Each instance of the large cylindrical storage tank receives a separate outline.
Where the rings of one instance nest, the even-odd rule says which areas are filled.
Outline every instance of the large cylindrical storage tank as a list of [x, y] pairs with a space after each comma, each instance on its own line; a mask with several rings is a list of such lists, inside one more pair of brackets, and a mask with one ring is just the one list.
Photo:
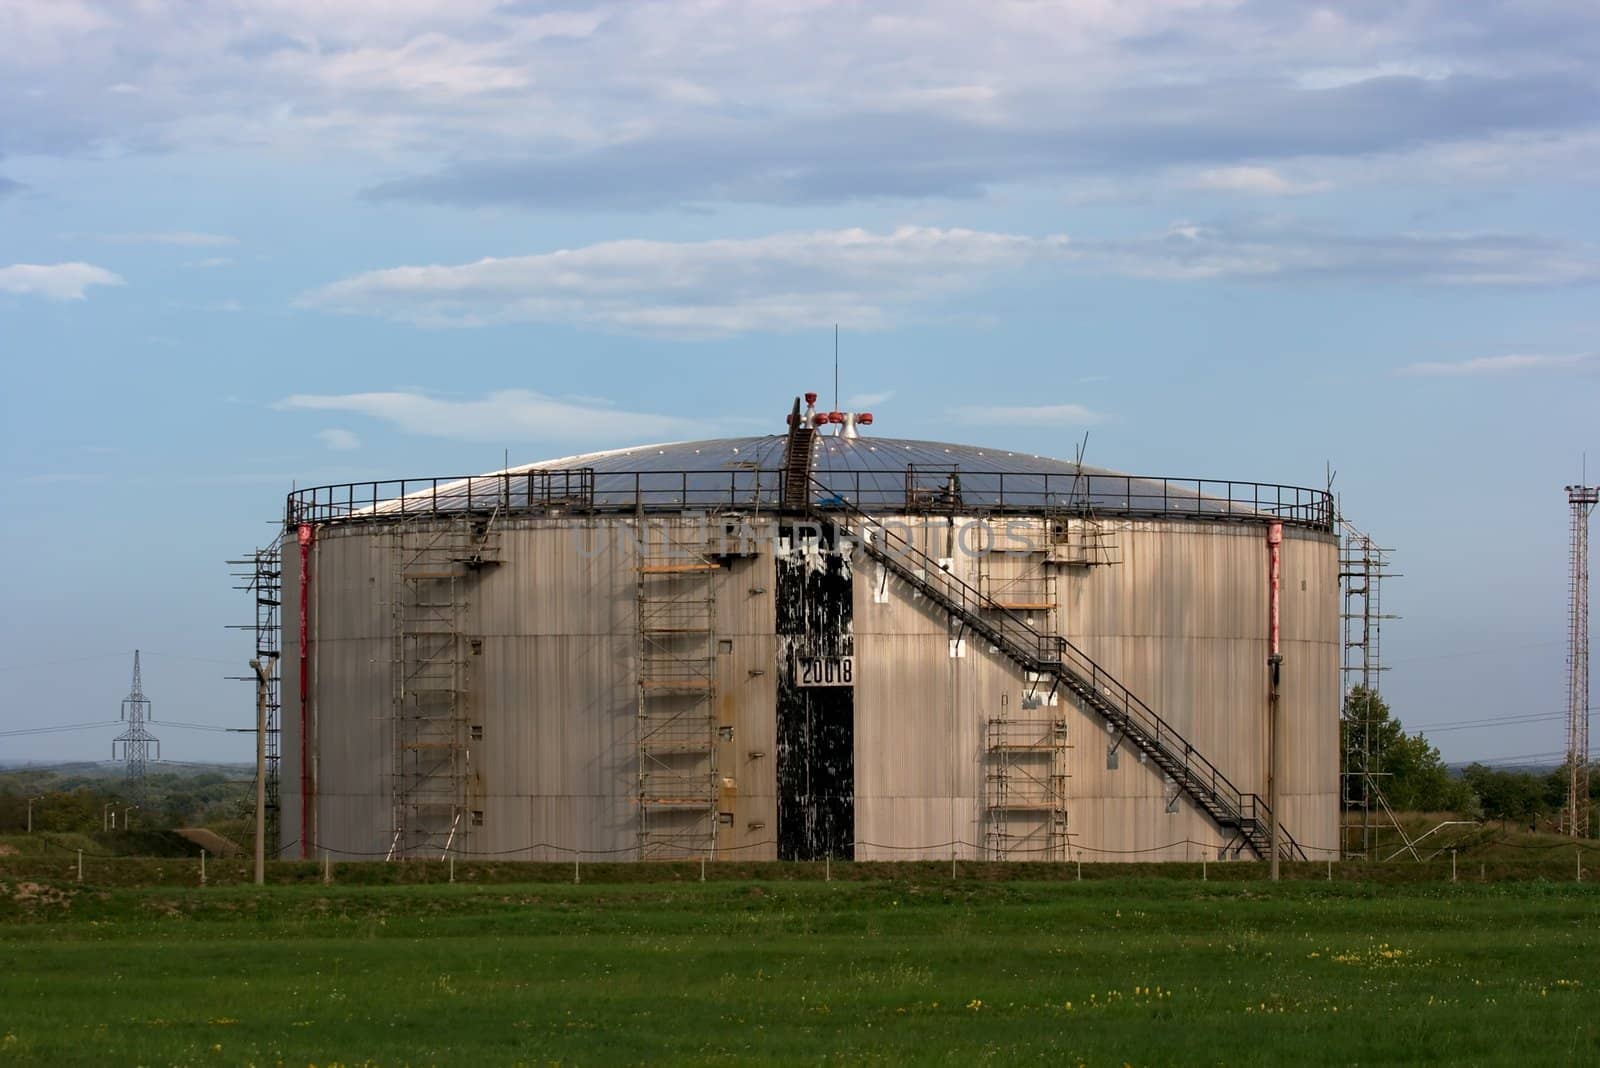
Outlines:
[[1268, 838], [1272, 530], [1279, 531], [1278, 807], [1287, 856], [1329, 856], [1338, 843], [1338, 551], [1327, 494], [1289, 487], [1128, 476], [1033, 455], [942, 443], [812, 433], [802, 425], [788, 434], [661, 445], [578, 456], [469, 479], [352, 484], [292, 494], [284, 538], [280, 852], [288, 856], [493, 856], [509, 859], [858, 859], [1163, 860], [1261, 856]]

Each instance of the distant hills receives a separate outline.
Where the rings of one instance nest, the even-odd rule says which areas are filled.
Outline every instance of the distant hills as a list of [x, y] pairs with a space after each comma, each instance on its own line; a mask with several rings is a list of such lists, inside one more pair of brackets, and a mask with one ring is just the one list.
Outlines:
[[[100, 778], [123, 778], [126, 774], [126, 765], [119, 761], [84, 761], [62, 762], [8, 760], [0, 759], [0, 773], [35, 772], [48, 772], [65, 777]], [[147, 766], [149, 775], [185, 777], [220, 774], [231, 776], [242, 774], [253, 775], [254, 765], [248, 762], [175, 762], [151, 761]]]

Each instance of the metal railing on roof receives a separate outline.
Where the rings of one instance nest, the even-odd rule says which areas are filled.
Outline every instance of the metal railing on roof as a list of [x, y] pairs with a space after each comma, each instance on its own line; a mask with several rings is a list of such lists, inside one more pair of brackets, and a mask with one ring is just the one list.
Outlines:
[[[883, 514], [954, 513], [980, 515], [1092, 514], [1104, 517], [1165, 518], [1253, 521], [1273, 520], [1317, 530], [1332, 531], [1335, 516], [1330, 493], [1303, 487], [1246, 481], [1112, 474], [975, 471], [942, 471], [938, 487], [912, 485], [904, 471], [814, 471], [813, 507], [821, 511], [851, 506]], [[296, 490], [287, 496], [286, 525], [367, 522], [479, 512], [509, 514], [654, 513], [680, 511], [777, 511], [782, 507], [785, 476], [783, 471], [736, 468], [599, 472], [583, 467], [464, 476], [353, 482]]]

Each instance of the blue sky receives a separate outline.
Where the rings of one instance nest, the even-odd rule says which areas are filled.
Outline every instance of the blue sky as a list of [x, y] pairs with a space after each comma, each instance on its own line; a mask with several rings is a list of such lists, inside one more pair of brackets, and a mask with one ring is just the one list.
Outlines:
[[[944, 3], [599, 3], [247, 0], [213, 4], [0, 0], [0, 340], [5, 475], [16, 497], [0, 519], [0, 731], [114, 719], [137, 646], [168, 759], [249, 758], [250, 739], [175, 724], [243, 725], [253, 712], [241, 670], [249, 641], [222, 628], [249, 615], [222, 562], [268, 540], [290, 484], [476, 471], [600, 446], [780, 428], [788, 398], [831, 377], [832, 324], [842, 325], [845, 398], [875, 409], [880, 434], [972, 441], [1067, 456], [1087, 429], [1090, 462], [1132, 472], [1322, 484], [1330, 464], [1349, 517], [1396, 550], [1385, 693], [1411, 728], [1533, 714], [1547, 720], [1429, 732], [1449, 760], [1554, 753], [1565, 746], [1566, 485], [1588, 450], [1600, 468], [1600, 211], [1600, 11], [1565, 2], [1254, 3], [1231, 0]], [[0, 759], [103, 758], [114, 729], [0, 737]]]

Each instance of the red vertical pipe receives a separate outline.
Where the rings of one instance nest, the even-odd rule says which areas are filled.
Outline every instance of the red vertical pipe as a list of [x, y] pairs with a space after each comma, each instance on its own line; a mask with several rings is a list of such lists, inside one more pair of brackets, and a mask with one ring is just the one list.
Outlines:
[[1270, 554], [1270, 655], [1275, 656], [1279, 655], [1280, 619], [1280, 550], [1283, 534], [1282, 522], [1271, 522], [1268, 529], [1268, 542]]
[[314, 527], [306, 522], [298, 526], [298, 541], [300, 553], [299, 586], [299, 639], [300, 727], [300, 758], [301, 764], [300, 787], [301, 817], [300, 850], [302, 858], [310, 857], [310, 808], [309, 733], [309, 574], [311, 549], [314, 539]]
[[1270, 630], [1268, 726], [1268, 770], [1267, 783], [1269, 819], [1269, 846], [1270, 878], [1276, 882], [1280, 876], [1280, 824], [1278, 798], [1278, 747], [1279, 690], [1282, 659], [1280, 653], [1280, 554], [1283, 530], [1281, 522], [1270, 522], [1267, 537], [1270, 559]]

